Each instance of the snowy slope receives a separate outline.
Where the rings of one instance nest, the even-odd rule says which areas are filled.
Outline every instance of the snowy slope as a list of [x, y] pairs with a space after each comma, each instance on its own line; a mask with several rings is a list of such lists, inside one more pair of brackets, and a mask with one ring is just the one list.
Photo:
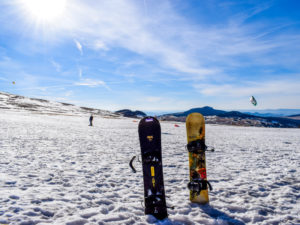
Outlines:
[[136, 162], [137, 173], [133, 174], [128, 165], [130, 158], [140, 152], [137, 129], [138, 123], [131, 119], [121, 118], [114, 119], [95, 116], [93, 128], [88, 126], [88, 117], [76, 115], [72, 116], [40, 114], [28, 112], [18, 112], [11, 110], [9, 114], [1, 110], [0, 115], [0, 224], [67, 224], [71, 225], [90, 224], [288, 224], [300, 224], [299, 214], [300, 182], [299, 174], [300, 158], [300, 129], [256, 128], [207, 125], [207, 144], [215, 146], [216, 152], [207, 154], [207, 172], [214, 189], [210, 194], [210, 205], [202, 206], [189, 203], [189, 193], [186, 187], [188, 180], [188, 155], [184, 147], [186, 143], [185, 127], [183, 123], [178, 123], [181, 127], [174, 127], [174, 123], [161, 121], [164, 172], [167, 203], [176, 209], [169, 209], [169, 219], [157, 222], [153, 217], [144, 215], [142, 204], [143, 198], [143, 187], [141, 165]]
[[94, 114], [105, 116], [112, 116], [116, 117], [119, 116], [109, 111], [103, 110], [95, 109], [84, 107], [75, 106], [75, 105], [67, 103], [63, 103], [34, 98], [28, 98], [23, 96], [15, 95], [3, 92], [0, 92], [0, 110], [8, 110], [20, 111], [28, 111], [37, 113], [50, 114], [78, 115], [84, 115], [93, 113]]

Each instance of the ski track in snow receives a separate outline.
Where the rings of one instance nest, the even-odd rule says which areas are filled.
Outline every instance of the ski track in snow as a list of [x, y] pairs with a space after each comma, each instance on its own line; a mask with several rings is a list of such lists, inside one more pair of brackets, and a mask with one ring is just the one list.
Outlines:
[[167, 204], [176, 208], [168, 209], [169, 218], [163, 221], [157, 221], [153, 216], [144, 216], [143, 205], [143, 182], [141, 164], [135, 161], [136, 174], [132, 173], [128, 164], [132, 156], [140, 153], [137, 128], [139, 124], [131, 119], [107, 119], [95, 116], [93, 128], [88, 126], [88, 116], [55, 116], [1, 111], [0, 119], [0, 224], [65, 224], [70, 225], [93, 224], [222, 224], [300, 224], [300, 180], [299, 176], [300, 156], [300, 129], [259, 128], [206, 125], [206, 144], [216, 148], [215, 153], [207, 153], [207, 170], [208, 178], [213, 186], [213, 190], [210, 194], [210, 204], [205, 206], [189, 203], [189, 192], [186, 187], [188, 180], [188, 154], [185, 149], [186, 140], [185, 123], [178, 123], [181, 127], [175, 127], [173, 122], [161, 122], [162, 132], [163, 166]]

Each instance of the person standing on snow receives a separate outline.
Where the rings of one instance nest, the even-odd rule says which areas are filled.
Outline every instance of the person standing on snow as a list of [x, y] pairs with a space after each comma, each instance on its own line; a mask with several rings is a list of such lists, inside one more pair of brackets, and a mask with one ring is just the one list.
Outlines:
[[89, 125], [89, 126], [93, 126], [92, 121], [93, 123], [93, 115], [91, 115], [89, 119], [90, 124]]

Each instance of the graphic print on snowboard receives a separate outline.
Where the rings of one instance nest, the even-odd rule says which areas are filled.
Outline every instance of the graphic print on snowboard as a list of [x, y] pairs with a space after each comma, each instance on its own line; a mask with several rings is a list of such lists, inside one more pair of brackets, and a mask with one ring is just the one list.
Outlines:
[[154, 216], [159, 220], [163, 219], [167, 217], [167, 210], [165, 196], [163, 176], [162, 160], [161, 139], [161, 130], [159, 122], [156, 118], [152, 117], [144, 117], [140, 122], [138, 128], [142, 159], [142, 160], [144, 187], [145, 214], [150, 214]]
[[206, 164], [205, 153], [206, 149], [205, 140], [205, 121], [203, 116], [199, 113], [192, 113], [187, 116], [186, 120], [187, 142], [188, 142], [187, 146], [189, 157], [190, 181], [188, 185], [190, 192], [190, 198], [191, 202], [196, 203], [205, 204], [209, 202], [208, 191], [208, 187], [212, 189], [210, 184], [207, 180], [206, 171]]

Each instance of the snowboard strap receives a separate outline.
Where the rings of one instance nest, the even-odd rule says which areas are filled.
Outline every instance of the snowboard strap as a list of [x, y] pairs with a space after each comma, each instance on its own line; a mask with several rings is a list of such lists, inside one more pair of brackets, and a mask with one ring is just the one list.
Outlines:
[[208, 185], [211, 192], [212, 188], [212, 187], [209, 181], [202, 179], [195, 179], [191, 181], [190, 181], [187, 186], [188, 186], [188, 189], [192, 191], [197, 193], [198, 196], [202, 190], [206, 190], [207, 189], [207, 185]]
[[136, 170], [133, 165], [133, 162], [136, 157], [137, 156], [133, 156], [131, 160], [130, 161], [129, 165], [131, 168], [134, 174], [135, 172], [136, 174]]
[[186, 146], [186, 148], [189, 152], [198, 154], [203, 153], [206, 151], [209, 151], [214, 152], [214, 148], [212, 147], [210, 147], [206, 146], [204, 140], [194, 140], [196, 141], [189, 142]]
[[196, 153], [201, 153], [205, 152], [206, 148], [207, 148], [204, 142], [204, 140], [198, 140], [190, 142], [186, 145], [186, 147], [189, 152]]

